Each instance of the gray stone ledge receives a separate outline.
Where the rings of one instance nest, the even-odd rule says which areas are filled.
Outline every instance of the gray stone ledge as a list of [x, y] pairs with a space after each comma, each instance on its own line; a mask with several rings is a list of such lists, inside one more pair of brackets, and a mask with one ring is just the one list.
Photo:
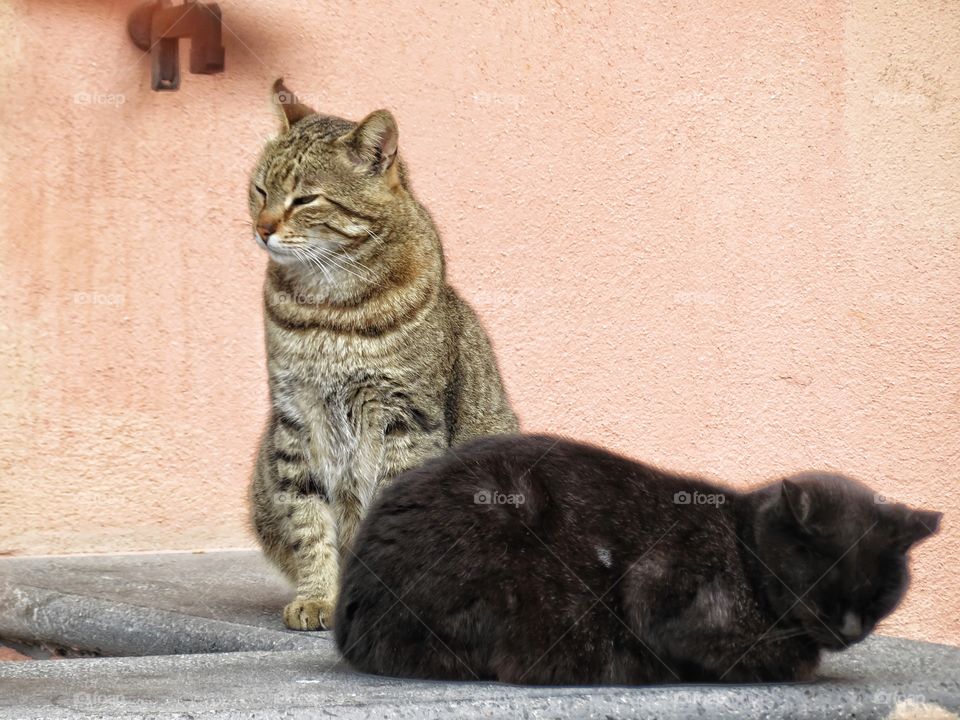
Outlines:
[[197, 554], [177, 553], [150, 555], [101, 556], [42, 558], [9, 558], [0, 560], [0, 638], [73, 649], [81, 652], [108, 655], [147, 655], [307, 649], [330, 641], [326, 634], [292, 632], [283, 627], [279, 613], [293, 593], [257, 552], [218, 552]]
[[617, 687], [588, 688], [516, 687], [499, 684], [412, 681], [356, 674], [341, 662], [328, 633], [294, 633], [283, 628], [278, 613], [292, 594], [256, 553], [212, 553], [0, 560], [0, 637], [14, 637], [137, 656], [0, 663], [0, 718], [314, 718], [321, 717], [429, 720], [433, 718], [718, 718], [789, 718], [817, 720], [829, 718], [886, 718], [898, 702], [930, 703], [960, 712], [960, 648], [877, 636], [843, 653], [828, 656], [816, 683], [780, 685]]
[[421, 682], [360, 675], [345, 667], [330, 644], [316, 650], [26, 662], [0, 665], [0, 718], [260, 717], [265, 718], [408, 718], [415, 720], [438, 718], [687, 718], [885, 718], [898, 700], [934, 703], [955, 711], [960, 710], [960, 649], [877, 637], [840, 656], [830, 658], [825, 669], [827, 677], [817, 683], [792, 685], [616, 687], [590, 688], [530, 688], [488, 683]]

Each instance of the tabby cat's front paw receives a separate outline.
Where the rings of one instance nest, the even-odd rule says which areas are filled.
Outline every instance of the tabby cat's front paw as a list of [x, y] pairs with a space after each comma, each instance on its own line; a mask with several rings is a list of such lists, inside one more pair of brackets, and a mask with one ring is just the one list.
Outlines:
[[290, 629], [310, 631], [315, 630], [328, 629], [332, 627], [334, 608], [334, 603], [322, 598], [297, 597], [284, 608], [283, 615], [284, 624]]

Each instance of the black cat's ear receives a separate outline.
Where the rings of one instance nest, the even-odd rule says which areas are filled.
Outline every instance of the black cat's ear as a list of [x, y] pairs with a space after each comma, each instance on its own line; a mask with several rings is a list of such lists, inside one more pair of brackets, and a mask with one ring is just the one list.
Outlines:
[[355, 129], [340, 139], [348, 149], [351, 160], [359, 167], [377, 175], [384, 175], [394, 168], [398, 146], [398, 126], [393, 116], [388, 110], [377, 110], [362, 120]]
[[278, 78], [273, 85], [273, 98], [279, 109], [282, 131], [287, 131], [297, 122], [308, 116], [318, 114], [313, 109], [299, 102], [295, 94], [285, 86], [283, 78]]
[[905, 509], [902, 521], [903, 528], [901, 538], [907, 548], [938, 532], [942, 516], [942, 512], [923, 510]]
[[781, 503], [787, 515], [802, 529], [809, 529], [808, 525], [812, 515], [813, 505], [811, 493], [800, 484], [784, 478], [781, 482]]

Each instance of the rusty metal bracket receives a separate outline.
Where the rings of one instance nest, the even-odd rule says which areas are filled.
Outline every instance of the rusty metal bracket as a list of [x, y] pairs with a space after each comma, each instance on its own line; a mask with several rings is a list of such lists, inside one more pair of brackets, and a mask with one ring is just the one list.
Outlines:
[[190, 72], [197, 74], [212, 74], [224, 71], [225, 51], [222, 45], [222, 28], [221, 11], [217, 3], [204, 3], [188, 0], [181, 5], [173, 6], [170, 0], [155, 0], [144, 4], [133, 11], [128, 20], [128, 32], [136, 46], [151, 53], [152, 65], [151, 86], [153, 90], [178, 90], [180, 82], [179, 39], [190, 38]]

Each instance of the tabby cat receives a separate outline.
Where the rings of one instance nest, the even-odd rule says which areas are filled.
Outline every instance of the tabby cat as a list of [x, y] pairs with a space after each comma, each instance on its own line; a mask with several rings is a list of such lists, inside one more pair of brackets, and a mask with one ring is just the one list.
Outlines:
[[297, 596], [282, 612], [286, 626], [304, 631], [330, 627], [340, 566], [367, 506], [381, 487], [402, 471], [469, 439], [518, 429], [489, 342], [475, 314], [445, 281], [441, 243], [430, 216], [414, 197], [397, 151], [398, 129], [391, 113], [380, 109], [358, 123], [320, 114], [301, 104], [279, 79], [273, 89], [281, 111], [282, 132], [268, 143], [250, 179], [249, 202], [256, 240], [269, 256], [264, 293], [266, 340], [271, 411], [257, 459], [252, 486], [254, 527], [267, 556], [296, 584]]
[[634, 683], [796, 681], [812, 677], [822, 649], [840, 650], [863, 639], [901, 600], [908, 584], [907, 553], [913, 544], [937, 531], [940, 514], [887, 503], [864, 486], [843, 476], [819, 473], [794, 476], [748, 492], [668, 473], [587, 445], [545, 436], [505, 436], [478, 440], [403, 475], [378, 499], [358, 533], [352, 558], [345, 563], [335, 623], [335, 639], [344, 657], [360, 671], [403, 677], [494, 680], [527, 684], [630, 684]]

